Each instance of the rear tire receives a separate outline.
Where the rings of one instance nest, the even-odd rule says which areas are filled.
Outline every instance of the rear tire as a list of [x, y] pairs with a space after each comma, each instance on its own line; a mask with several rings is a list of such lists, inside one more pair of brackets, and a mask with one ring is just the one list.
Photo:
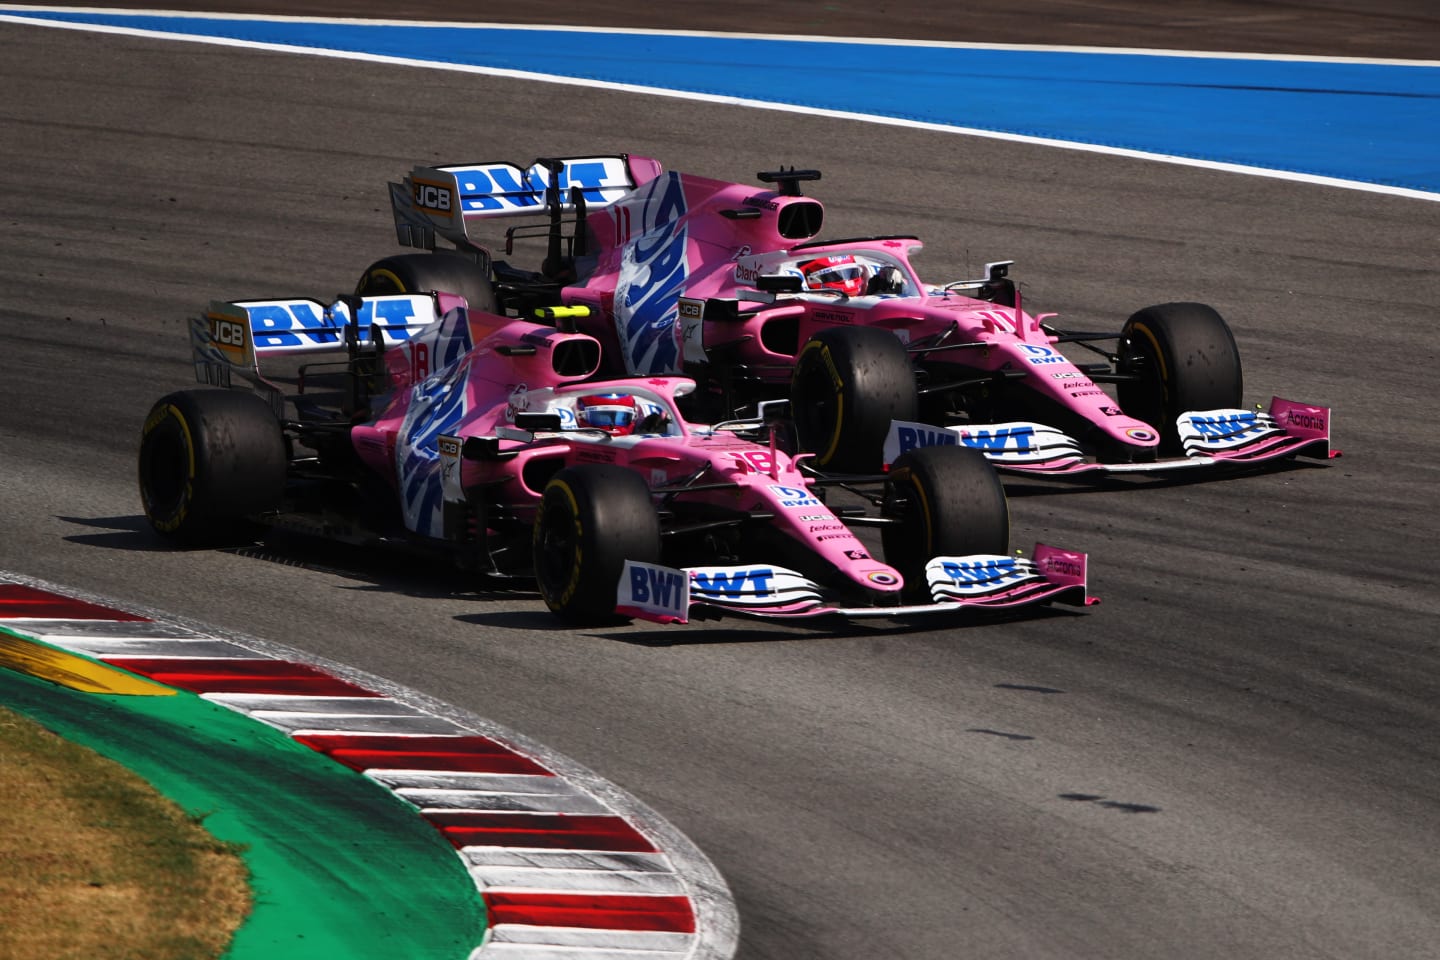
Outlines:
[[288, 455], [281, 426], [268, 404], [256, 394], [225, 390], [203, 390], [172, 393], [153, 405], [142, 429], [137, 476], [144, 511], [153, 528], [162, 535], [184, 545], [211, 545], [243, 538], [251, 529], [250, 518], [278, 508], [283, 500]]
[[358, 295], [369, 296], [442, 292], [456, 294], [465, 298], [470, 310], [499, 313], [493, 286], [487, 273], [474, 261], [460, 254], [432, 253], [428, 254], [405, 254], [388, 257], [371, 264], [362, 275], [356, 290]]
[[900, 571], [906, 582], [907, 595], [929, 598], [924, 573], [926, 564], [935, 557], [1009, 553], [1009, 505], [996, 470], [980, 452], [961, 446], [936, 446], [910, 450], [892, 464], [886, 483], [884, 513], [900, 521], [882, 528], [882, 541], [886, 562]]
[[540, 592], [550, 610], [567, 621], [585, 626], [624, 621], [615, 612], [618, 584], [626, 560], [653, 563], [660, 561], [660, 524], [646, 482], [636, 473], [613, 465], [587, 465], [559, 470], [546, 484], [535, 519], [532, 534], [535, 573]]
[[1160, 452], [1169, 456], [1183, 453], [1175, 421], [1185, 411], [1239, 407], [1244, 394], [1239, 353], [1227, 322], [1212, 308], [1204, 304], [1183, 302], [1154, 305], [1134, 313], [1123, 327], [1119, 345], [1119, 372], [1139, 376], [1137, 380], [1121, 381], [1117, 386], [1117, 397], [1124, 412], [1151, 425], [1161, 434]]
[[883, 446], [893, 420], [916, 420], [918, 401], [914, 373], [905, 347], [893, 333], [875, 327], [847, 327], [820, 330], [801, 347], [792, 373], [791, 406], [800, 448], [815, 453], [814, 464], [824, 470], [857, 473], [875, 473], [882, 468]]

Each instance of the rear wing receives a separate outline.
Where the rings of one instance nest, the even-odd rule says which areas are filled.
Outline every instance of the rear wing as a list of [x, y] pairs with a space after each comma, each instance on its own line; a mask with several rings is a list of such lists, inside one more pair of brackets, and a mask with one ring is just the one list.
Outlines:
[[662, 167], [655, 159], [624, 155], [564, 158], [540, 158], [526, 168], [502, 161], [429, 167], [418, 166], [400, 183], [391, 182], [389, 186], [398, 242], [403, 246], [433, 250], [437, 234], [463, 250], [473, 245], [467, 231], [467, 223], [474, 220], [520, 216], [552, 215], [578, 207], [607, 207], [628, 192], [660, 175]]
[[218, 386], [229, 386], [232, 372], [248, 380], [260, 380], [260, 362], [265, 356], [330, 354], [343, 355], [360, 346], [384, 347], [402, 343], [436, 324], [445, 311], [465, 302], [449, 294], [428, 294], [344, 298], [327, 305], [316, 299], [304, 298], [212, 302], [202, 317], [191, 318], [191, 342], [197, 381]]

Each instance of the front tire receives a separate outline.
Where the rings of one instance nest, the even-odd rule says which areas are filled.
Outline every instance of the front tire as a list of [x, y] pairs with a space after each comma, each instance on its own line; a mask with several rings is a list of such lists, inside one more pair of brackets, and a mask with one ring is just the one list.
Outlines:
[[357, 295], [370, 296], [443, 292], [463, 296], [471, 310], [498, 314], [497, 301], [489, 275], [476, 263], [463, 255], [447, 253], [404, 254], [388, 257], [371, 264], [362, 275], [356, 289]]
[[1175, 420], [1186, 411], [1238, 407], [1242, 401], [1243, 383], [1238, 349], [1228, 324], [1214, 309], [1204, 304], [1183, 302], [1155, 305], [1136, 312], [1124, 325], [1120, 338], [1118, 371], [1137, 377], [1117, 384], [1117, 397], [1124, 412], [1151, 425], [1161, 434], [1160, 453], [1179, 456], [1183, 452]]
[[626, 560], [654, 563], [660, 560], [660, 525], [646, 482], [636, 473], [613, 465], [587, 465], [559, 470], [546, 484], [532, 530], [535, 575], [540, 592], [550, 610], [568, 621], [586, 626], [620, 621], [615, 612], [619, 580]]
[[849, 327], [820, 330], [801, 347], [792, 373], [791, 406], [800, 448], [815, 453], [814, 464], [824, 470], [857, 473], [877, 473], [882, 466], [883, 446], [893, 420], [916, 420], [918, 399], [913, 370], [905, 346], [888, 330], [868, 327]]
[[886, 562], [900, 571], [906, 582], [907, 593], [917, 598], [928, 596], [924, 573], [926, 564], [935, 557], [980, 554], [1007, 554], [1009, 547], [1009, 505], [996, 470], [980, 452], [961, 446], [938, 446], [913, 449], [892, 463], [886, 482], [884, 513], [898, 521], [881, 529]]
[[279, 508], [284, 494], [287, 456], [281, 425], [268, 404], [255, 394], [224, 389], [174, 392], [154, 404], [142, 429], [137, 476], [144, 511], [152, 527], [163, 536], [186, 545], [209, 545], [240, 538], [247, 531], [249, 518]]

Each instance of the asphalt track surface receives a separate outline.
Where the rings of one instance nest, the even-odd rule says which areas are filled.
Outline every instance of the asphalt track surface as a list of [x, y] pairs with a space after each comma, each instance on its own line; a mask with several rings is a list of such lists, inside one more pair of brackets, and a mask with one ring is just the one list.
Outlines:
[[[1440, 942], [1440, 684], [1434, 308], [1440, 301], [1440, 204], [1010, 143], [569, 87], [9, 25], [0, 27], [0, 345], [0, 567], [302, 647], [492, 718], [584, 763], [659, 810], [713, 858], [737, 897], [743, 958], [1428, 958]], [[192, 381], [182, 321], [213, 296], [338, 292], [394, 244], [382, 184], [418, 162], [620, 150], [656, 156], [672, 167], [738, 180], [781, 164], [820, 167], [831, 236], [912, 231], [927, 239], [921, 270], [933, 278], [969, 275], [986, 259], [1015, 258], [1030, 309], [1060, 310], [1076, 327], [1114, 326], [1143, 304], [1192, 298], [1212, 302], [1235, 326], [1251, 401], [1277, 395], [1334, 406], [1341, 458], [1328, 465], [1192, 485], [1131, 483], [1095, 490], [1011, 487], [1016, 546], [1042, 540], [1089, 551], [1100, 606], [1081, 613], [939, 629], [876, 623], [834, 633], [732, 622], [678, 629], [559, 630], [532, 593], [484, 591], [435, 571], [288, 548], [252, 554], [166, 551], [145, 530], [134, 488], [134, 443], [151, 401]], [[1255, 37], [1272, 39], [1261, 12], [1282, 18], [1307, 52], [1411, 56], [1429, 5], [1393, 3], [1326, 19], [1328, 6], [1185, 5], [1189, 30], [1102, 31], [1123, 45], [1225, 47], [1241, 28], [1200, 11], [1252, 11]], [[870, 6], [872, 34], [902, 36], [924, 24], [896, 5]], [[1057, 5], [1033, 4], [1028, 40], [1058, 40]], [[1329, 29], [1346, 17], [1397, 24], [1390, 53], [1379, 31]], [[1138, 4], [1063, 5], [1103, 25]], [[1103, 42], [1078, 26], [1072, 42]]]

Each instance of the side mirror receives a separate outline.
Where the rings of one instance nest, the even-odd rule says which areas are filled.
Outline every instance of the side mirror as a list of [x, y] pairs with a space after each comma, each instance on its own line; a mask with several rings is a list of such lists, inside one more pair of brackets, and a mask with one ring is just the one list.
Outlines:
[[799, 293], [804, 289], [803, 278], [791, 275], [762, 275], [756, 279], [755, 284], [756, 288], [762, 291], [776, 293]]

